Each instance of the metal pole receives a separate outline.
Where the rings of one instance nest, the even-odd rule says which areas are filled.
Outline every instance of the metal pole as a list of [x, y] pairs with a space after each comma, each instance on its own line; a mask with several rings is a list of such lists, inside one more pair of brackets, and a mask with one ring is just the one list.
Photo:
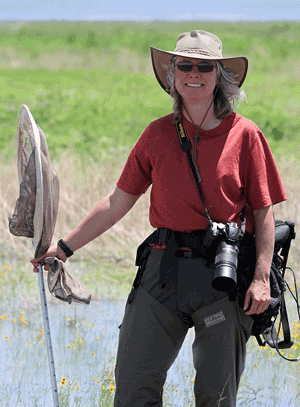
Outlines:
[[48, 313], [46, 296], [44, 282], [43, 270], [41, 265], [39, 263], [39, 270], [38, 277], [40, 293], [42, 309], [43, 318], [47, 349], [48, 359], [50, 374], [52, 391], [53, 399], [53, 407], [60, 407], [57, 385], [56, 377], [54, 360], [50, 329]]

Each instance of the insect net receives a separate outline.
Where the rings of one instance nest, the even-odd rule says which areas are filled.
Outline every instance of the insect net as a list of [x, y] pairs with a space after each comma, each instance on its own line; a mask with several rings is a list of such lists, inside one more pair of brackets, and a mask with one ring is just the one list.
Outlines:
[[[59, 181], [55, 170], [51, 163], [45, 135], [43, 131], [35, 122], [27, 106], [23, 105], [20, 109], [18, 119], [17, 134], [18, 146], [17, 151], [18, 173], [20, 189], [13, 214], [9, 219], [9, 230], [13, 235], [31, 238], [35, 249], [35, 257], [42, 255], [50, 246], [57, 218], [59, 202]], [[71, 303], [71, 301], [89, 303], [91, 298], [90, 292], [65, 266], [59, 259], [49, 258], [43, 261], [52, 265], [48, 273], [48, 287], [51, 294], [60, 299]]]

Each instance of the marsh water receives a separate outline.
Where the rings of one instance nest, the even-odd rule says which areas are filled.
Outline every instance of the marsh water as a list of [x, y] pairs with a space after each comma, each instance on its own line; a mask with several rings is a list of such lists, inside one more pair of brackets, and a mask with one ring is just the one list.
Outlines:
[[[121, 324], [126, 300], [105, 300], [92, 302], [88, 305], [69, 304], [58, 301], [48, 301], [48, 308], [57, 379], [59, 391], [64, 391], [69, 385], [69, 406], [76, 406], [72, 394], [81, 394], [82, 401], [79, 406], [92, 406], [90, 396], [98, 392], [100, 387], [109, 380], [113, 383], [113, 372], [119, 332], [118, 326]], [[41, 407], [53, 406], [45, 337], [41, 309], [38, 305], [33, 309], [22, 309], [10, 308], [9, 313], [1, 316], [0, 325], [1, 332], [0, 339], [0, 407], [16, 406]], [[277, 354], [271, 354], [270, 349], [260, 349], [251, 337], [249, 342], [246, 368], [240, 386], [238, 406], [295, 407], [300, 405], [300, 364], [283, 361]], [[188, 334], [178, 357], [169, 372], [165, 388], [165, 406], [193, 407], [193, 381], [195, 373], [192, 362], [192, 354], [191, 347], [194, 335], [192, 328]]]

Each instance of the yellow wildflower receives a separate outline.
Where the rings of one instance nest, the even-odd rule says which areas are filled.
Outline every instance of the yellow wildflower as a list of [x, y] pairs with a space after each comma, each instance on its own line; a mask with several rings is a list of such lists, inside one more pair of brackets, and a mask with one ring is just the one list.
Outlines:
[[63, 377], [61, 380], [61, 385], [64, 386], [66, 384], [67, 380], [67, 379]]
[[109, 391], [110, 389], [110, 392], [113, 392], [115, 389], [113, 384], [111, 384], [110, 387]]

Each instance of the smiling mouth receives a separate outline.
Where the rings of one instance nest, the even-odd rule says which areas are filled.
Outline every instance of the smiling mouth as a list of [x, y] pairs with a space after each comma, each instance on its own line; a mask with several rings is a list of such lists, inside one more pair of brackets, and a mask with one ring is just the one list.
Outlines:
[[199, 88], [203, 86], [202, 84], [186, 84], [187, 87]]

